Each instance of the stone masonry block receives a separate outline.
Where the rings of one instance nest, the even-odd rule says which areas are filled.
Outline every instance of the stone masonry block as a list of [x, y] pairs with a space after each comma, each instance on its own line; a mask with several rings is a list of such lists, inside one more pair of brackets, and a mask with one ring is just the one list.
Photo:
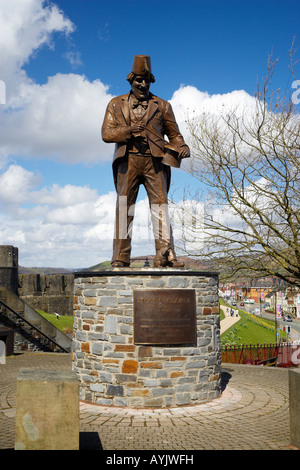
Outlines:
[[101, 384], [91, 384], [90, 386], [90, 390], [93, 392], [103, 393], [104, 389], [104, 386]]
[[184, 393], [182, 394], [177, 394], [176, 397], [176, 401], [177, 405], [188, 405], [190, 402], [191, 398], [189, 393]]
[[180, 278], [172, 277], [170, 279], [169, 277], [168, 287], [173, 288], [187, 288], [188, 284], [188, 280], [184, 278]]
[[58, 371], [47, 369], [25, 369], [20, 369], [17, 381], [16, 410], [16, 423], [15, 446], [15, 450], [79, 450], [79, 383], [77, 378], [75, 372], [63, 371]]
[[114, 316], [107, 316], [105, 319], [105, 333], [117, 334], [117, 326], [116, 317]]
[[124, 396], [124, 390], [123, 386], [119, 385], [108, 385], [107, 388], [107, 395]]
[[139, 363], [135, 360], [124, 360], [122, 367], [122, 373], [126, 374], [135, 373], [137, 372], [138, 364]]
[[98, 355], [102, 355], [103, 351], [103, 345], [100, 343], [96, 343], [92, 344], [92, 354]]
[[102, 307], [117, 307], [117, 305], [116, 298], [113, 296], [101, 296], [99, 299], [99, 306]]

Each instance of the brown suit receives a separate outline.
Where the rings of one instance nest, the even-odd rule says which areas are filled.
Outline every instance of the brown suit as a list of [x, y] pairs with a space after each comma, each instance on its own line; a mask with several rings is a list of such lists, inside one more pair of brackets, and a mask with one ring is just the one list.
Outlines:
[[[130, 93], [112, 99], [108, 105], [102, 127], [102, 139], [108, 143], [116, 143], [113, 161], [113, 170], [115, 186], [118, 194], [113, 260], [117, 260], [128, 263], [130, 259], [131, 240], [130, 227], [133, 217], [127, 214], [127, 237], [120, 239], [118, 222], [120, 216], [119, 212], [120, 196], [128, 197], [127, 209], [135, 203], [138, 192], [139, 185], [144, 183], [148, 196], [150, 205], [155, 204], [167, 205], [167, 195], [170, 183], [170, 167], [162, 164], [165, 143], [164, 136], [168, 137], [170, 143], [179, 149], [186, 145], [177, 125], [171, 106], [168, 102], [149, 93], [148, 107], [142, 119], [144, 129], [142, 137], [147, 149], [146, 151], [137, 151], [135, 144], [137, 137], [132, 136], [130, 129], [132, 112], [130, 97]], [[173, 249], [172, 234], [170, 233], [166, 238], [156, 240], [156, 251], [163, 249]], [[166, 221], [169, 214], [165, 214]]]

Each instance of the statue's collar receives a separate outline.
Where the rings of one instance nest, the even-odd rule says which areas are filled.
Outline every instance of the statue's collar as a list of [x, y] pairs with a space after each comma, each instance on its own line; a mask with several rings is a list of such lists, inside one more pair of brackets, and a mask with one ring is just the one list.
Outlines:
[[[154, 103], [158, 102], [157, 99], [157, 97], [150, 92], [149, 95], [148, 101], [150, 102], [151, 101], [156, 102]], [[129, 101], [130, 97], [134, 95], [133, 94], [132, 91], [130, 91], [127, 96], [127, 101]]]

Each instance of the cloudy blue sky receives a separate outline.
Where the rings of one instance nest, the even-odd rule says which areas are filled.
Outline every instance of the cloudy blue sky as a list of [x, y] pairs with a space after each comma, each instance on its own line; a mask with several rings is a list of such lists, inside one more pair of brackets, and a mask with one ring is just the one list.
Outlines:
[[[135, 54], [151, 55], [153, 73], [156, 79], [150, 91], [172, 103], [181, 130], [188, 141], [184, 118], [187, 110], [213, 109], [216, 113], [220, 107], [251, 100], [258, 80], [265, 76], [267, 57], [273, 50], [273, 56], [280, 59], [272, 85], [284, 89], [291, 86], [289, 74], [289, 51], [294, 35], [296, 48], [300, 45], [300, 1], [242, 0], [55, 0], [51, 2], [40, 0], [0, 0], [0, 243], [19, 247], [19, 261], [22, 266], [47, 266], [73, 268], [87, 267], [111, 258], [114, 217], [115, 195], [111, 170], [113, 146], [102, 142], [100, 131], [106, 105], [112, 97], [130, 91], [126, 80]], [[146, 194], [142, 188], [137, 207], [137, 224], [148, 227], [144, 230], [137, 230], [132, 255], [154, 254], [153, 245], [148, 225]], [[173, 171], [173, 189], [178, 202], [182, 196], [182, 189], [195, 183], [183, 169]]]

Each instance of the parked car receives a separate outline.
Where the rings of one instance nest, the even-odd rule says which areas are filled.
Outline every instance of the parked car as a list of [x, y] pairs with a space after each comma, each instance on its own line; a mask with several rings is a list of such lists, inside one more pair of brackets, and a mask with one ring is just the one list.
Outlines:
[[234, 306], [238, 305], [236, 303], [236, 301], [232, 301], [232, 305]]
[[240, 302], [240, 306], [244, 306], [245, 305], [244, 302]]
[[283, 321], [292, 322], [292, 317], [290, 315], [286, 315], [283, 317]]

